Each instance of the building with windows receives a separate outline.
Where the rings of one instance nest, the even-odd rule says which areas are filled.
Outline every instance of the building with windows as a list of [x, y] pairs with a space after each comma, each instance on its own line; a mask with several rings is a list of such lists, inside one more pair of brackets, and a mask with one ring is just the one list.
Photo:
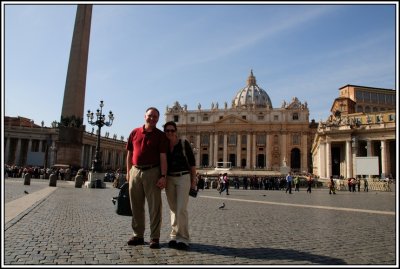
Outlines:
[[186, 105], [181, 106], [177, 100], [172, 107], [166, 107], [165, 117], [166, 121], [173, 121], [177, 123], [179, 135], [185, 138], [191, 143], [194, 150], [198, 167], [215, 167], [219, 164], [229, 164], [233, 168], [240, 168], [250, 170], [258, 169], [269, 171], [280, 171], [281, 167], [290, 167], [293, 171], [308, 172], [311, 168], [311, 157], [309, 153], [317, 125], [313, 120], [310, 124], [307, 102], [302, 102], [295, 96], [288, 102], [284, 101], [280, 107], [274, 108], [270, 98], [266, 91], [257, 85], [256, 78], [251, 70], [246, 86], [235, 93], [229, 107], [226, 101], [221, 108], [218, 103], [212, 103], [210, 108], [202, 108], [201, 103], [195, 110], [188, 110]]
[[[221, 108], [218, 103], [212, 103], [210, 108], [202, 108], [201, 104], [194, 110], [188, 110], [186, 105], [181, 106], [177, 100], [172, 107], [166, 107], [165, 120], [177, 122], [179, 135], [187, 139], [194, 149], [197, 168], [213, 168], [226, 165], [233, 168], [255, 172], [282, 171], [282, 167], [297, 172], [311, 172], [321, 178], [338, 177], [346, 178], [356, 176], [356, 157], [378, 156], [379, 176], [392, 178], [396, 178], [396, 117], [395, 113], [396, 103], [396, 94], [394, 90], [351, 85], [347, 85], [339, 89], [339, 97], [334, 100], [331, 109], [331, 114], [326, 121], [317, 123], [309, 120], [309, 110], [306, 102], [299, 101], [297, 97], [293, 97], [290, 102], [283, 101], [280, 107], [274, 108], [267, 92], [257, 85], [255, 76], [251, 70], [245, 87], [238, 90], [233, 96], [230, 107], [226, 101]], [[21, 117], [6, 117], [4, 119], [4, 163], [8, 165], [51, 167], [59, 162], [59, 127], [56, 121], [49, 127], [35, 124], [32, 120]], [[106, 132], [101, 138], [101, 161], [104, 170], [122, 168], [126, 167], [126, 143], [123, 137], [119, 138]], [[89, 169], [94, 158], [97, 138], [93, 127], [89, 132], [85, 130], [82, 137], [82, 144], [79, 150], [79, 166]]]
[[[6, 117], [4, 119], [4, 163], [8, 165], [24, 166], [37, 166], [47, 168], [60, 163], [58, 162], [59, 132], [58, 123], [53, 122], [51, 127], [45, 127], [43, 121], [41, 125], [37, 125], [30, 119], [22, 117]], [[123, 137], [118, 140], [116, 135], [110, 136], [107, 131], [101, 139], [101, 154], [102, 166], [104, 170], [122, 168], [126, 168], [126, 152], [125, 148], [126, 144]], [[80, 148], [80, 162], [78, 166], [89, 169], [95, 153], [97, 136], [93, 128], [91, 132], [83, 132], [82, 144]], [[65, 165], [72, 165], [68, 163], [62, 163]]]
[[[395, 120], [396, 114], [396, 92], [390, 89], [376, 88], [353, 85], [347, 85], [339, 89], [339, 97], [334, 100], [331, 109], [331, 114], [325, 122], [319, 122], [318, 127], [313, 143], [311, 151], [313, 162], [313, 173], [323, 178], [329, 178], [332, 176], [338, 178], [347, 178], [361, 176], [375, 176], [383, 178], [396, 178], [396, 140], [395, 136], [396, 126]], [[360, 167], [356, 167], [356, 161], [358, 157], [373, 157], [377, 157], [379, 170], [378, 175], [367, 175], [359, 174]]]

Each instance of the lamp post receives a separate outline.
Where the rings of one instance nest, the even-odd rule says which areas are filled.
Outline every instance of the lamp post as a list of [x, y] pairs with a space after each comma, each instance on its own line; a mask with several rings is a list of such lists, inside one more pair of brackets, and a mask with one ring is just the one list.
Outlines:
[[95, 158], [92, 162], [92, 166], [91, 168], [92, 172], [100, 172], [102, 169], [100, 154], [100, 142], [101, 128], [104, 126], [111, 126], [113, 122], [114, 118], [112, 111], [110, 111], [108, 116], [110, 121], [106, 122], [105, 120], [106, 118], [102, 111], [103, 105], [104, 107], [103, 101], [100, 101], [100, 109], [97, 109], [96, 115], [95, 113], [96, 118], [94, 118], [94, 113], [89, 110], [87, 114], [88, 122], [90, 124], [93, 126], [98, 126], [97, 141], [95, 154]]

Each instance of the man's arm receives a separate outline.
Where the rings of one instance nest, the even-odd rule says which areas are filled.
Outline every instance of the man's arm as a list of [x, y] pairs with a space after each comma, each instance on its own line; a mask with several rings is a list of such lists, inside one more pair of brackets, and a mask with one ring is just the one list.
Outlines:
[[166, 153], [160, 153], [160, 162], [161, 176], [156, 185], [161, 189], [165, 188], [166, 186], [166, 181], [167, 163], [167, 158]]
[[126, 161], [126, 179], [129, 184], [129, 172], [132, 166], [132, 161], [131, 163], [132, 157], [133, 152], [128, 150], [127, 152]]

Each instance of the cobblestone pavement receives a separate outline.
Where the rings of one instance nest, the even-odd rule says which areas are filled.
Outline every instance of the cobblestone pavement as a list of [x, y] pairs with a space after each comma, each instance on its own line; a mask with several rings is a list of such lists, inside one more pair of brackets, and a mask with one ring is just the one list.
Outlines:
[[[163, 222], [161, 234], [161, 249], [151, 249], [147, 246], [129, 246], [125, 243], [131, 236], [130, 217], [117, 215], [110, 199], [119, 192], [108, 183], [104, 189], [75, 188], [73, 182], [57, 182], [56, 190], [4, 225], [3, 232], [4, 243], [2, 265], [8, 267], [27, 265], [101, 265], [106, 266], [117, 265], [148, 266], [152, 265], [237, 266], [263, 265], [268, 266], [287, 266], [304, 265], [309, 266], [334, 265], [341, 266], [352, 265], [398, 267], [398, 255], [396, 246], [397, 208], [396, 192], [357, 192], [339, 191], [334, 195], [329, 195], [327, 189], [314, 189], [310, 195], [304, 189], [289, 195], [282, 191], [230, 189], [230, 195], [219, 194], [215, 189], [200, 191], [197, 198], [190, 198], [189, 206], [191, 245], [189, 252], [168, 248], [170, 230], [168, 205], [163, 191]], [[23, 185], [23, 179], [5, 179], [3, 204], [25, 195], [24, 189], [30, 193], [48, 187], [48, 180], [32, 179], [30, 186]], [[145, 241], [149, 242], [149, 230], [148, 215], [147, 213]], [[224, 209], [217, 209], [224, 201], [226, 205]]]

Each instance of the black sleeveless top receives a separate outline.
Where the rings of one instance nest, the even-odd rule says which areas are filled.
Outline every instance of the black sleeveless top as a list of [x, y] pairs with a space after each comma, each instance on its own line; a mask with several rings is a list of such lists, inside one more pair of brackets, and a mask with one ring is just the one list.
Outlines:
[[185, 151], [187, 159], [183, 153], [183, 149], [182, 144], [180, 139], [179, 141], [174, 147], [172, 153], [169, 149], [167, 152], [168, 171], [169, 173], [185, 171], [190, 171], [190, 167], [195, 165], [195, 158], [191, 147], [188, 141], [184, 139]]

